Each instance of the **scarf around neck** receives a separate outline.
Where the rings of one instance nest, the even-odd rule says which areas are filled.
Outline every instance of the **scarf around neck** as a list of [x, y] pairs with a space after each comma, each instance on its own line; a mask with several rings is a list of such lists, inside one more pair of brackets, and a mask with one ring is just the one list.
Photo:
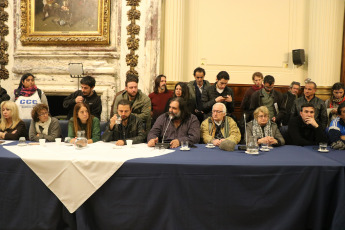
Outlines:
[[[46, 122], [43, 122], [39, 121], [35, 123], [35, 126], [36, 132], [40, 134], [41, 133], [47, 135], [48, 135], [48, 130], [51, 122], [51, 118], [50, 116]], [[42, 133], [40, 127], [42, 127], [43, 128]]]
[[18, 89], [16, 90], [15, 91], [15, 96], [16, 94], [15, 100], [20, 96], [29, 97], [33, 95], [37, 90], [37, 86], [35, 85], [33, 86], [28, 88], [24, 88], [23, 85], [18, 93]]
[[263, 85], [259, 86], [254, 85], [253, 84], [252, 89], [255, 91], [259, 90], [263, 88]]
[[338, 108], [339, 105], [345, 101], [345, 96], [339, 99], [333, 98], [332, 97], [332, 102], [330, 104], [330, 108], [334, 108], [335, 104]]
[[271, 136], [272, 138], [272, 131], [271, 124], [272, 126], [270, 119], [268, 122], [265, 126], [264, 129], [264, 133], [261, 127], [258, 123], [256, 119], [254, 119], [253, 122], [253, 136], [255, 136], [259, 138], [264, 138], [262, 137]]

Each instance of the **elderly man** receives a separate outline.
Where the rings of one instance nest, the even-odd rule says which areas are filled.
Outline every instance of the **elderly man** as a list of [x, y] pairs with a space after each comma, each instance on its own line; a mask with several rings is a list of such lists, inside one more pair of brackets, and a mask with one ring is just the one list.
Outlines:
[[200, 133], [199, 122], [196, 116], [188, 112], [188, 109], [185, 101], [180, 97], [176, 97], [171, 100], [169, 106], [169, 112], [163, 114], [159, 116], [149, 133], [147, 138], [148, 140], [148, 146], [152, 147], [156, 145], [156, 143], [160, 142], [164, 143], [169, 142], [171, 148], [179, 147], [182, 141], [188, 141], [190, 145], [192, 145], [199, 142], [200, 138]]
[[314, 117], [318, 124], [321, 125], [323, 130], [327, 127], [328, 121], [327, 111], [325, 103], [323, 100], [315, 96], [316, 90], [317, 90], [317, 86], [314, 82], [310, 81], [305, 84], [304, 92], [304, 96], [299, 98], [295, 100], [291, 110], [291, 116], [298, 116], [299, 111], [301, 111], [301, 106], [304, 104], [309, 103], [313, 104], [315, 110], [314, 113]]
[[106, 142], [112, 141], [116, 141], [116, 145], [122, 146], [126, 144], [126, 140], [132, 140], [134, 144], [143, 143], [146, 137], [142, 122], [140, 118], [135, 115], [131, 113], [131, 104], [127, 99], [123, 99], [118, 102], [117, 107], [117, 113], [110, 119], [110, 123], [106, 130], [102, 136], [102, 140]]
[[288, 126], [288, 144], [295, 145], [303, 146], [310, 145], [317, 145], [321, 142], [326, 142], [327, 140], [326, 136], [322, 127], [315, 119], [315, 109], [314, 105], [310, 103], [305, 104], [301, 105], [300, 115], [296, 117], [291, 117]]
[[114, 105], [114, 113], [116, 113], [116, 110], [118, 102], [122, 99], [126, 99], [130, 101], [131, 103], [132, 113], [139, 117], [145, 124], [145, 130], [147, 133], [149, 129], [150, 131], [151, 125], [151, 103], [150, 98], [138, 89], [138, 82], [139, 80], [137, 76], [133, 75], [128, 75], [126, 79], [125, 86], [125, 91], [116, 97]]
[[201, 125], [201, 136], [204, 143], [208, 143], [212, 142], [214, 146], [218, 146], [225, 140], [229, 140], [237, 144], [241, 139], [241, 135], [236, 123], [231, 117], [226, 116], [226, 106], [222, 103], [215, 103], [212, 108], [212, 116], [203, 121]]

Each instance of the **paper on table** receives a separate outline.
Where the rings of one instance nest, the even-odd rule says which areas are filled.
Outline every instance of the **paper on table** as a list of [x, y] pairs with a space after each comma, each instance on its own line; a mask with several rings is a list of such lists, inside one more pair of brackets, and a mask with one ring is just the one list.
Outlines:
[[126, 146], [120, 149], [113, 149], [114, 144], [101, 142], [90, 144], [87, 148], [80, 150], [76, 150], [73, 146], [59, 145], [52, 143], [46, 143], [46, 146], [27, 146], [23, 147], [17, 146], [3, 146], [8, 150], [19, 156], [35, 173], [58, 198], [65, 206], [72, 214], [77, 209], [98, 189], [120, 168], [125, 161], [136, 158], [145, 158], [158, 156], [173, 152], [175, 150], [157, 150], [149, 147], [145, 144], [133, 145], [131, 149]]

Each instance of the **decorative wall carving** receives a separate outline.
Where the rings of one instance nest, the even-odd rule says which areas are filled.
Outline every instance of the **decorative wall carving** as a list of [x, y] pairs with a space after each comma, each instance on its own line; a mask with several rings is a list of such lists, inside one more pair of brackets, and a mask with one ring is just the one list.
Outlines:
[[139, 56], [135, 54], [135, 51], [138, 50], [139, 46], [139, 38], [136, 38], [136, 35], [139, 35], [140, 30], [140, 26], [136, 25], [136, 20], [139, 20], [141, 15], [140, 11], [135, 9], [138, 5], [139, 7], [140, 0], [127, 0], [127, 6], [131, 6], [131, 10], [127, 11], [128, 20], [132, 22], [126, 27], [127, 31], [127, 35], [131, 36], [127, 39], [127, 44], [128, 48], [130, 51], [130, 53], [126, 55], [126, 62], [128, 67], [129, 65], [131, 70], [127, 71], [126, 75], [132, 74], [138, 76], [138, 72], [134, 69], [138, 64], [138, 60]]
[[0, 63], [1, 67], [0, 72], [0, 79], [8, 79], [9, 77], [9, 72], [5, 67], [8, 63], [8, 59], [9, 55], [7, 54], [8, 46], [8, 42], [5, 41], [5, 37], [9, 34], [9, 27], [4, 23], [8, 21], [8, 17], [9, 17], [7, 12], [5, 12], [5, 8], [8, 7], [8, 1], [6, 0], [0, 0]]

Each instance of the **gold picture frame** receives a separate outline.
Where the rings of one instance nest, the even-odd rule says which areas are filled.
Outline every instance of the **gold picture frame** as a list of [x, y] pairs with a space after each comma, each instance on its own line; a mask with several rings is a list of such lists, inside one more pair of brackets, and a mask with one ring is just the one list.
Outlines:
[[110, 0], [21, 0], [21, 41], [23, 45], [109, 45], [110, 11]]

